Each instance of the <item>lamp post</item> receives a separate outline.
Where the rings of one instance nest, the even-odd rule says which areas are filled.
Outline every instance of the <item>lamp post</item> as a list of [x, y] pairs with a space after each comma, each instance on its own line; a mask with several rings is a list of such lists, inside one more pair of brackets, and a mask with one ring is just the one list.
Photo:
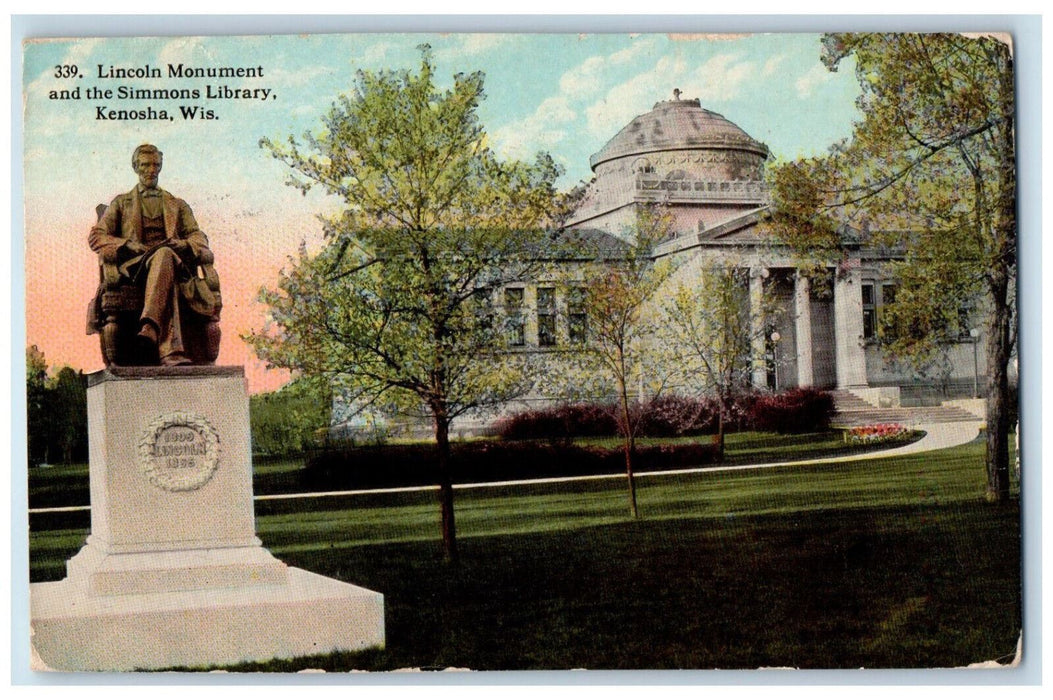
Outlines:
[[773, 346], [772, 354], [773, 358], [774, 376], [774, 389], [777, 393], [779, 389], [779, 379], [778, 356], [778, 344], [781, 339], [781, 334], [777, 331], [773, 331], [770, 336]]
[[973, 344], [974, 366], [974, 385], [973, 398], [979, 398], [978, 383], [978, 340], [980, 333], [977, 328], [972, 328], [969, 332]]

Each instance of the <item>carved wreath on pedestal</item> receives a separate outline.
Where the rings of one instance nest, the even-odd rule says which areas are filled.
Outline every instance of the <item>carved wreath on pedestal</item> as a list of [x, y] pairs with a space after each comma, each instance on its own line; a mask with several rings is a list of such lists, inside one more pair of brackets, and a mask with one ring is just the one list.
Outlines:
[[138, 444], [139, 462], [145, 476], [156, 486], [167, 491], [179, 492], [199, 489], [211, 479], [219, 464], [219, 438], [215, 429], [205, 418], [189, 412], [177, 411], [158, 416], [145, 430]]

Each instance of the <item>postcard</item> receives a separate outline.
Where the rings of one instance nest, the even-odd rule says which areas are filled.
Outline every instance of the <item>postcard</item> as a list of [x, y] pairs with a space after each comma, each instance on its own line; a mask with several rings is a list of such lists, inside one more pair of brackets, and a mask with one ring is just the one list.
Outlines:
[[1004, 33], [375, 33], [29, 39], [23, 46], [25, 269], [29, 572], [29, 641], [34, 671], [427, 671], [1012, 668], [1023, 654], [1021, 519], [1017, 325], [1017, 174], [1013, 36]]

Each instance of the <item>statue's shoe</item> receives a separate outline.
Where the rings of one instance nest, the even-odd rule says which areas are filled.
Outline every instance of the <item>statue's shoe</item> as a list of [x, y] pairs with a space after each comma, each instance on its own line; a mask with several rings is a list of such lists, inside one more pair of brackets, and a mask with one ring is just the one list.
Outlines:
[[136, 353], [137, 357], [133, 364], [152, 365], [157, 362], [158, 354], [158, 333], [156, 328], [152, 324], [144, 323], [140, 331], [136, 337], [136, 342], [137, 348]]
[[173, 353], [162, 358], [161, 363], [165, 366], [183, 366], [192, 364], [192, 360], [181, 353]]
[[138, 334], [138, 338], [140, 343], [145, 345], [148, 344], [156, 348], [158, 341], [158, 332], [152, 323], [144, 322]]

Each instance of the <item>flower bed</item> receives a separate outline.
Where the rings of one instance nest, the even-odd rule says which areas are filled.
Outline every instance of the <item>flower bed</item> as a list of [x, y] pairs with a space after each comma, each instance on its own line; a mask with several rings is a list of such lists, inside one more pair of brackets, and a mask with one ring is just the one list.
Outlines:
[[900, 424], [894, 423], [886, 423], [864, 426], [852, 427], [845, 431], [845, 441], [851, 444], [877, 444], [900, 441], [906, 439], [912, 431]]

